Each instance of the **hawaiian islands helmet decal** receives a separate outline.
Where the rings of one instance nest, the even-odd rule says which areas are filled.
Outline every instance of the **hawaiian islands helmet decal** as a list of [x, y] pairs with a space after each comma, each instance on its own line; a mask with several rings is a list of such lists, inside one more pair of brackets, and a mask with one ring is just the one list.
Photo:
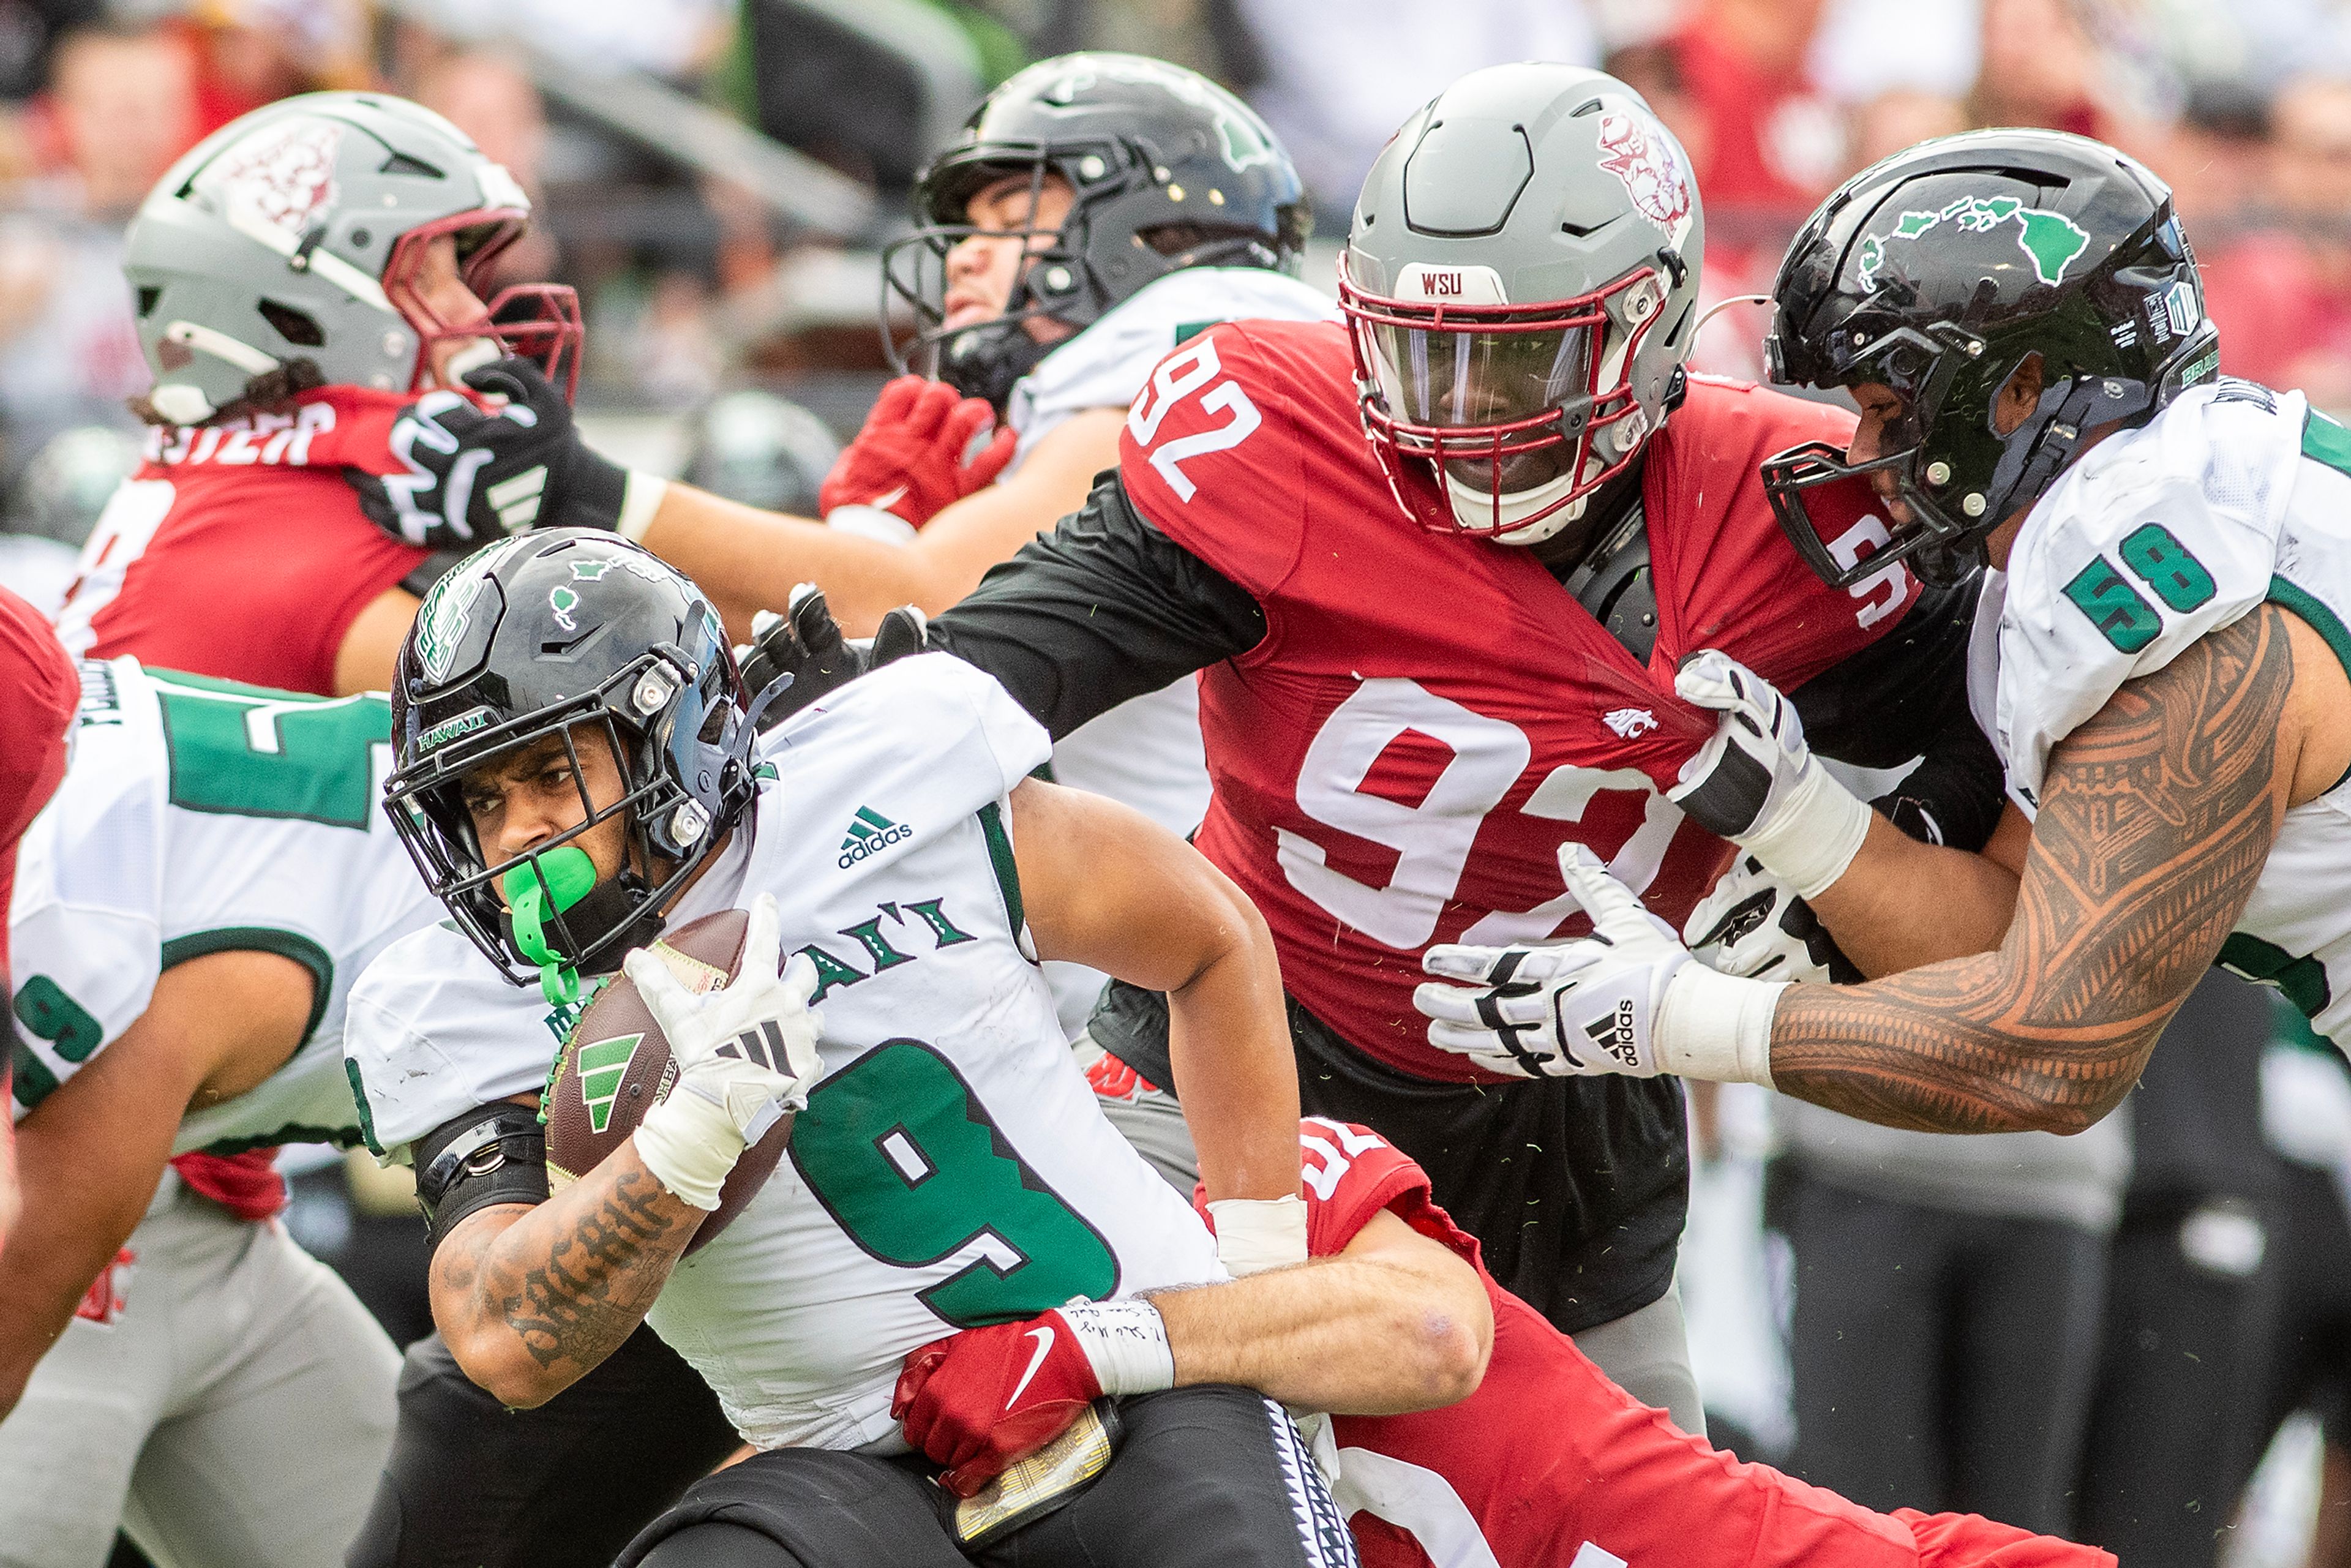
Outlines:
[[1967, 196], [1957, 199], [1938, 211], [1904, 211], [1889, 233], [1866, 236], [1856, 251], [1856, 277], [1864, 293], [1874, 287], [1886, 259], [1886, 246], [1892, 242], [1919, 240], [1947, 223], [1966, 233], [1985, 233], [2014, 221], [2018, 246], [2032, 263], [2041, 284], [2056, 285], [2090, 244], [2089, 233], [2059, 213], [2024, 205], [2019, 198]]

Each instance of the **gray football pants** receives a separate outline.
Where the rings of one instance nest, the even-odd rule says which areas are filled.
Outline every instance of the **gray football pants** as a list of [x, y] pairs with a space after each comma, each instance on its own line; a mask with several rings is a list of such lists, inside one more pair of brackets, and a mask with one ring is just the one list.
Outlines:
[[162, 1193], [127, 1244], [136, 1261], [116, 1270], [112, 1322], [76, 1319], [35, 1370], [20, 1405], [0, 1424], [0, 1559], [5, 1568], [101, 1568], [120, 1526], [159, 1568], [337, 1568], [366, 1513], [392, 1441], [399, 1354], [343, 1282], [294, 1244], [280, 1223], [246, 1223], [186, 1191], [167, 1173]]
[[[1691, 1365], [1677, 1284], [1656, 1301], [1612, 1321], [1573, 1334], [1574, 1344], [1617, 1385], [1644, 1404], [1663, 1410], [1686, 1432], [1704, 1437], [1704, 1409]], [[1097, 1097], [1105, 1116], [1147, 1162], [1189, 1202], [1197, 1180], [1196, 1153], [1177, 1100], [1160, 1089], [1140, 1089], [1129, 1098]], [[1089, 1066], [1103, 1052], [1082, 1033], [1071, 1043], [1081, 1067]]]

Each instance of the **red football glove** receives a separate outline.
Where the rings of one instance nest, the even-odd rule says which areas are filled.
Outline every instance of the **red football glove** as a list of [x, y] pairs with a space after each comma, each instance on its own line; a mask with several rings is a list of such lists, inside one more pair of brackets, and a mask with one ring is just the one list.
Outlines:
[[1017, 444], [1017, 434], [1007, 424], [967, 463], [963, 459], [974, 438], [994, 423], [994, 411], [983, 399], [961, 397], [951, 385], [907, 375], [892, 381], [882, 391], [858, 435], [840, 457], [820, 488], [820, 507], [825, 514], [846, 506], [867, 506], [888, 511], [919, 528], [947, 506], [991, 483], [1010, 461]]
[[1080, 1339], [1059, 1312], [1048, 1312], [1034, 1320], [970, 1330], [925, 1346], [907, 1356], [891, 1407], [910, 1443], [946, 1470], [942, 1481], [957, 1497], [969, 1498], [1010, 1465], [1058, 1437], [1103, 1390]]

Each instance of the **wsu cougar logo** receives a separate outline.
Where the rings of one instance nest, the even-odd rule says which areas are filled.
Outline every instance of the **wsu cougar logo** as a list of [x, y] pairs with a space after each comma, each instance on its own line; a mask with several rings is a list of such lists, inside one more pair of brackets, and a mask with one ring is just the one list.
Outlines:
[[1653, 136], [1640, 120], [1625, 112], [1608, 112], [1602, 117], [1599, 129], [1600, 167], [1619, 178], [1636, 210], [1662, 230], [1674, 235], [1692, 212], [1692, 198], [1688, 180], [1675, 149], [1660, 136]]

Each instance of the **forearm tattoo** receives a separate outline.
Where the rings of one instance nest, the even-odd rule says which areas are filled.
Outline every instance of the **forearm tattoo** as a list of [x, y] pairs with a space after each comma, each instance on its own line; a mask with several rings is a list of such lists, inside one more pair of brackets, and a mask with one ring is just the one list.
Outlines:
[[681, 1245], [682, 1222], [656, 1202], [662, 1187], [650, 1174], [624, 1170], [598, 1205], [553, 1239], [543, 1254], [524, 1263], [486, 1262], [483, 1293], [542, 1369], [566, 1363], [584, 1370], [595, 1366], [635, 1330], [662, 1288]]
[[1945, 962], [1856, 987], [1797, 986], [1783, 993], [1773, 1024], [1772, 1075], [1780, 1091], [1873, 1123], [1934, 1131], [2075, 1130], [2098, 1119], [2127, 1092], [2174, 1009], [2212, 961], [2259, 878], [2287, 802], [2291, 769], [2280, 760], [2277, 737], [2294, 669], [2284, 614], [2267, 604], [2194, 644], [2160, 673], [2130, 683], [2053, 752], [2021, 885], [2016, 915], [2000, 952]]

